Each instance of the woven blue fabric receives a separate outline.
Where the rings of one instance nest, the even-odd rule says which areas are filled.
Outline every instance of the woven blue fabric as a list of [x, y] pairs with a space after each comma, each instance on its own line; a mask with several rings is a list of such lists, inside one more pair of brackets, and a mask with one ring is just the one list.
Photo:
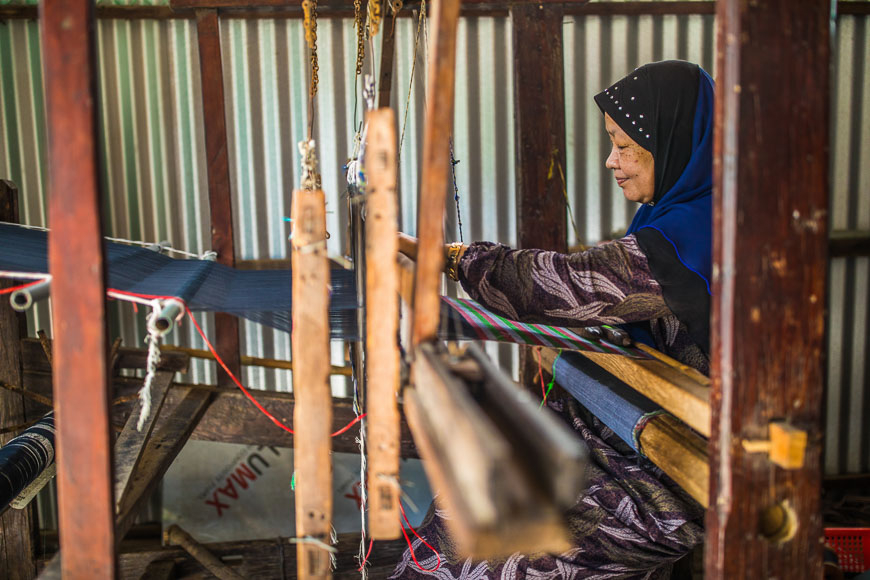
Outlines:
[[553, 372], [556, 382], [560, 385], [632, 448], [638, 451], [634, 435], [635, 429], [644, 416], [660, 410], [659, 406], [642, 395], [620, 380], [597, 365], [581, 354], [573, 352], [563, 352], [555, 362]]
[[[107, 283], [109, 288], [142, 294], [179, 297], [194, 311], [219, 311], [241, 316], [250, 320], [289, 332], [291, 325], [291, 270], [273, 270], [251, 271], [237, 270], [214, 262], [194, 259], [174, 259], [145, 248], [106, 241]], [[45, 232], [0, 224], [0, 270], [40, 273], [48, 273], [47, 254], [47, 236]], [[332, 339], [359, 340], [356, 319], [356, 294], [352, 271], [334, 268], [331, 272], [331, 296], [329, 314]]]

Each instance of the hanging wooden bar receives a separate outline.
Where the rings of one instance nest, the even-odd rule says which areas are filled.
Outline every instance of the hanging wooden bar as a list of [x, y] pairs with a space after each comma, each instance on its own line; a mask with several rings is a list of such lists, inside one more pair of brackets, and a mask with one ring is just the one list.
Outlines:
[[419, 242], [413, 310], [412, 345], [416, 346], [426, 341], [436, 338], [440, 312], [442, 273], [445, 261], [443, 224], [450, 166], [449, 141], [453, 125], [456, 45], [456, 33], [461, 0], [434, 0], [432, 4], [431, 23], [432, 54], [427, 83], [427, 99], [428, 107], [424, 130], [422, 173], [418, 207], [418, 232]]
[[366, 346], [368, 437], [369, 522], [371, 537], [377, 540], [398, 538], [401, 534], [399, 503], [400, 497], [399, 474], [399, 443], [400, 427], [398, 401], [400, 355], [397, 340], [399, 317], [399, 277], [395, 257], [398, 253], [398, 207], [395, 115], [391, 109], [379, 109], [368, 114], [368, 125], [365, 164], [366, 186]]
[[297, 544], [298, 574], [299, 579], [331, 578], [329, 553], [312, 539], [329, 545], [332, 522], [332, 469], [330, 428], [332, 424], [331, 391], [329, 381], [330, 352], [328, 314], [330, 276], [326, 245], [325, 197], [322, 191], [298, 190], [293, 193], [291, 216], [293, 225], [292, 248], [292, 358], [294, 362], [293, 389], [295, 397], [294, 420], [294, 445], [296, 533], [301, 542]]
[[458, 553], [478, 559], [504, 557], [514, 552], [531, 553], [542, 551], [556, 553], [571, 548], [563, 515], [575, 502], [582, 489], [585, 470], [585, 448], [566, 426], [540, 411], [533, 400], [490, 362], [483, 351], [472, 345], [464, 356], [456, 358], [440, 352], [436, 344], [426, 343], [420, 347], [412, 371], [413, 386], [404, 390], [406, 416], [424, 460], [427, 475], [436, 491], [439, 504], [450, 516], [446, 519]]
[[54, 396], [57, 424], [58, 518], [63, 547], [62, 571], [65, 579], [114, 578], [116, 573], [112, 459], [110, 429], [105, 302], [105, 279], [102, 232], [99, 157], [96, 144], [96, 78], [93, 6], [92, 0], [47, 0], [41, 4], [41, 38], [45, 77], [46, 123], [48, 135], [48, 220], [53, 232], [48, 241], [48, 257], [51, 280], [54, 334], [53, 360], [55, 369]]
[[[718, 35], [714, 162], [714, 265], [712, 327], [712, 431], [709, 444], [711, 474], [710, 507], [707, 512], [705, 569], [707, 579], [773, 578], [814, 579], [822, 577], [822, 527], [820, 505], [824, 330], [826, 296], [831, 5], [826, 2], [781, 0], [754, 2], [719, 0], [717, 10]], [[752, 453], [756, 442], [771, 441], [774, 428], [783, 433], [801, 431], [807, 440], [801, 467], [788, 469], [775, 465], [767, 453]]]
[[[220, 29], [217, 9], [196, 11], [196, 25], [201, 69], [203, 109], [211, 233], [211, 249], [217, 253], [217, 262], [230, 267], [235, 267], [233, 219], [226, 122], [223, 73], [220, 40]], [[239, 326], [237, 317], [224, 313], [215, 313], [215, 350], [233, 374], [240, 376]], [[229, 387], [233, 385], [232, 379], [220, 368], [217, 373], [219, 385]]]

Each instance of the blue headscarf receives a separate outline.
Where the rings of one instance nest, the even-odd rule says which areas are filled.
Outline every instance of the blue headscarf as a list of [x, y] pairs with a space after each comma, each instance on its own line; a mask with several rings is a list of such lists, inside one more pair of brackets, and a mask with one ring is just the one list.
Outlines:
[[709, 293], [712, 270], [712, 172], [713, 150], [713, 100], [714, 88], [713, 81], [707, 73], [699, 68], [700, 76], [692, 136], [692, 150], [688, 163], [675, 184], [655, 204], [643, 204], [636, 213], [625, 235], [633, 233], [643, 228], [655, 228], [674, 245], [680, 259], [686, 267], [702, 277]]
[[[654, 158], [656, 189], [652, 202], [639, 208], [626, 234], [635, 234], [641, 248], [647, 256], [652, 274], [661, 285], [666, 303], [705, 352], [709, 352], [709, 317], [712, 265], [712, 209], [713, 107], [714, 83], [710, 76], [696, 65], [680, 61], [667, 61], [644, 66], [595, 97], [596, 101], [632, 139], [652, 153]], [[652, 345], [649, 323], [630, 324], [628, 330], [634, 339]]]

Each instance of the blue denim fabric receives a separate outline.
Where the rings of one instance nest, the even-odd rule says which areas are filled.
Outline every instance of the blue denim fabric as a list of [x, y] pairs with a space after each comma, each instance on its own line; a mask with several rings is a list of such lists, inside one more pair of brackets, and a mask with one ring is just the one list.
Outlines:
[[651, 401], [579, 353], [563, 352], [556, 361], [553, 370], [556, 381], [578, 401], [635, 450], [637, 449], [633, 436], [635, 427], [642, 417], [648, 413], [660, 410], [660, 406]]

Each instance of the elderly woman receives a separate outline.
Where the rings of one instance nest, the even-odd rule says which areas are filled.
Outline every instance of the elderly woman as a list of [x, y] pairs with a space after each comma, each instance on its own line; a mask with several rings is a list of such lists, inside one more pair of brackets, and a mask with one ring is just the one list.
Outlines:
[[[482, 242], [449, 248], [447, 270], [455, 273], [467, 294], [491, 310], [515, 320], [571, 326], [622, 325], [635, 340], [649, 344], [703, 373], [708, 373], [711, 246], [712, 140], [713, 81], [700, 67], [680, 60], [646, 64], [594, 97], [612, 144], [606, 163], [627, 199], [641, 204], [625, 237], [571, 255], [539, 250], [513, 250], [503, 245]], [[441, 571], [428, 573], [412, 563], [409, 549], [393, 577], [410, 578], [451, 572], [453, 578], [648, 578], [667, 577], [672, 563], [701, 541], [703, 510], [656, 467], [638, 455], [587, 411], [570, 402], [560, 408], [591, 450], [589, 485], [569, 515], [575, 548], [562, 555], [515, 555], [504, 561], [478, 563], [457, 559], [438, 512], [430, 513], [418, 533], [441, 553]], [[417, 540], [413, 549], [423, 568], [433, 568], [437, 558]], [[415, 240], [404, 237], [399, 246], [407, 254], [415, 254]]]

